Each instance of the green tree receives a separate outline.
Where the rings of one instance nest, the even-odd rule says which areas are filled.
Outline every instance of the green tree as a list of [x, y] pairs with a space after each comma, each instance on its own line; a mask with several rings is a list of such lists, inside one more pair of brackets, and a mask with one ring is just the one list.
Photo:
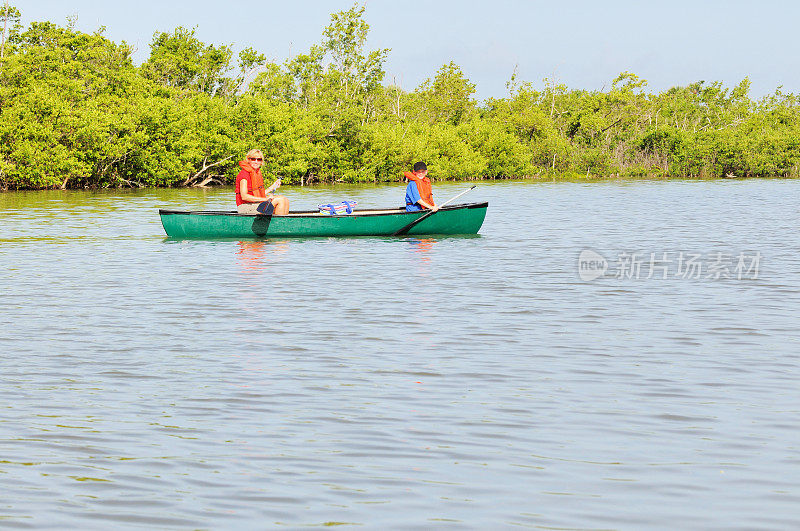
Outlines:
[[421, 119], [426, 119], [431, 123], [443, 122], [456, 126], [463, 120], [467, 119], [476, 108], [476, 102], [471, 98], [475, 91], [475, 85], [466, 78], [461, 68], [452, 61], [439, 69], [433, 79], [426, 80], [415, 92], [414, 103], [418, 110], [417, 116]]
[[0, 59], [5, 58], [7, 43], [10, 41], [12, 45], [21, 29], [20, 21], [21, 19], [21, 13], [19, 9], [6, 3], [0, 7], [0, 19], [2, 19], [2, 40], [0, 43]]
[[272, 62], [252, 47], [240, 51], [236, 68], [231, 68], [232, 52], [228, 45], [209, 45], [197, 39], [194, 31], [183, 28], [154, 35], [149, 59], [139, 68], [132, 63], [130, 45], [109, 41], [102, 28], [91, 35], [49, 22], [33, 22], [24, 30], [19, 24], [19, 10], [10, 6], [0, 12], [6, 29], [0, 67], [0, 189], [30, 188], [201, 185], [211, 182], [231, 182], [238, 170], [237, 159], [251, 147], [260, 147], [267, 157], [263, 172], [292, 183], [394, 181], [416, 160], [426, 160], [434, 179], [523, 177], [562, 172], [581, 175], [754, 176], [800, 176], [800, 96], [778, 91], [755, 102], [751, 97], [749, 78], [730, 88], [721, 83], [700, 81], [658, 93], [646, 93], [646, 82], [631, 72], [623, 72], [602, 91], [575, 90], [546, 78], [541, 89], [512, 77], [507, 97], [475, 101], [475, 86], [456, 63], [447, 63], [421, 85], [406, 92], [394, 82], [384, 85], [384, 64], [389, 50], [366, 50], [369, 28], [361, 5], [333, 14], [318, 45], [282, 62]]
[[336, 13], [331, 16], [331, 24], [324, 29], [322, 48], [332, 58], [327, 72], [333, 84], [339, 84], [338, 104], [356, 97], [365, 107], [364, 114], [368, 115], [372, 97], [379, 88], [385, 74], [382, 66], [390, 49], [383, 49], [366, 52], [364, 48], [369, 31], [369, 25], [362, 19], [366, 7], [357, 5], [348, 10]]
[[193, 90], [213, 95], [220, 91], [224, 94], [228, 94], [237, 87], [230, 78], [225, 77], [231, 65], [232, 51], [229, 46], [220, 46], [206, 45], [195, 37], [195, 29], [190, 30], [180, 26], [171, 33], [155, 32], [151, 45], [150, 59], [141, 66], [145, 76], [165, 86]]

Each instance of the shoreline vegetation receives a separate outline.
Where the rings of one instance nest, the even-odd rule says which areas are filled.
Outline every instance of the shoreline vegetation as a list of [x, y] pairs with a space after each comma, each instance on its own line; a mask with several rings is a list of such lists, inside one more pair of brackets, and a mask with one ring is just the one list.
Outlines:
[[234, 59], [232, 46], [200, 43], [193, 30], [179, 27], [170, 33], [155, 32], [148, 60], [134, 66], [131, 45], [109, 41], [102, 28], [91, 34], [49, 22], [34, 22], [23, 29], [17, 7], [0, 7], [4, 29], [0, 61], [0, 190], [207, 186], [233, 183], [239, 155], [256, 145], [265, 153], [264, 179], [280, 176], [286, 184], [397, 182], [415, 160], [425, 160], [435, 180], [532, 179], [800, 177], [800, 97], [780, 91], [756, 100], [750, 98], [747, 77], [733, 88], [701, 81], [655, 94], [646, 92], [646, 80], [624, 71], [603, 91], [578, 90], [546, 78], [540, 89], [511, 75], [507, 97], [475, 101], [475, 87], [456, 63], [445, 64], [420, 86], [408, 91], [387, 80], [382, 66], [391, 50], [365, 50], [368, 31], [363, 5], [333, 14], [319, 45], [280, 64], [247, 47]]

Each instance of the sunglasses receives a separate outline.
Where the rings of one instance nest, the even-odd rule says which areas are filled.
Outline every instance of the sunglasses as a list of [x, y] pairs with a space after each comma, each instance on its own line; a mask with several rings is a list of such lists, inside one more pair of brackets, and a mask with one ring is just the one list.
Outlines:
[[248, 160], [252, 161], [256, 161], [263, 162], [263, 158], [248, 157]]

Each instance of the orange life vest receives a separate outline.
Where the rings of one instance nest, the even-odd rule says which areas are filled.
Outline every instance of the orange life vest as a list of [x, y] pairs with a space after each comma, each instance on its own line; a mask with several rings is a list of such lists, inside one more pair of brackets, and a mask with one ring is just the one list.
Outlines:
[[254, 196], [259, 197], [266, 198], [264, 183], [260, 169], [255, 169], [246, 161], [240, 161], [239, 164], [242, 169], [236, 180], [236, 200], [237, 206], [244, 203], [240, 194], [240, 183], [243, 178], [248, 182], [248, 193]]
[[415, 182], [421, 199], [433, 206], [435, 205], [432, 195], [432, 188], [430, 180], [427, 176], [420, 178], [415, 173], [404, 171], [404, 176], [411, 181]]

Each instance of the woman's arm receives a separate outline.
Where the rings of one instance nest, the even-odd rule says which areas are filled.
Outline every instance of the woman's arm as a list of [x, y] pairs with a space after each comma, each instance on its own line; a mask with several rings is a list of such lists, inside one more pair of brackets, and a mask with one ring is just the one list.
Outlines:
[[247, 181], [243, 178], [240, 182], [239, 190], [241, 198], [244, 202], [253, 203], [260, 203], [270, 199], [269, 196], [265, 198], [252, 195], [248, 192], [248, 188]]
[[281, 179], [279, 178], [274, 182], [273, 182], [271, 186], [266, 190], [266, 193], [271, 193], [275, 190], [281, 186]]

